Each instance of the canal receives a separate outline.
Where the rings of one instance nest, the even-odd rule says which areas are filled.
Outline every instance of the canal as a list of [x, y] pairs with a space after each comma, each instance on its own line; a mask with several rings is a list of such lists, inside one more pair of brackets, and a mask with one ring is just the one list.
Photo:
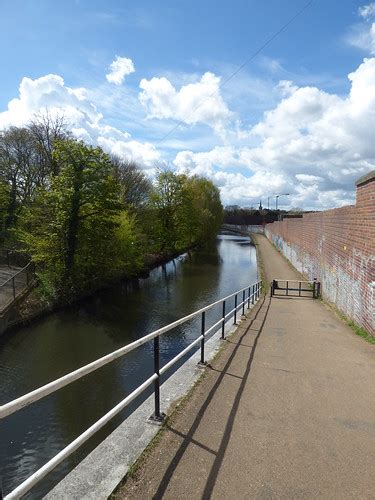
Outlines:
[[[184, 255], [151, 271], [149, 277], [113, 286], [80, 303], [50, 315], [31, 325], [0, 338], [0, 405], [5, 403], [141, 337], [150, 332], [256, 281], [257, 277], [256, 252], [248, 237], [221, 234], [212, 249]], [[0, 422], [0, 434], [1, 472], [4, 495], [12, 490], [109, 410], [152, 373], [153, 362], [151, 342], [93, 373]], [[29, 494], [27, 498], [40, 498], [125, 418], [130, 408], [118, 416], [82, 449], [63, 463]], [[164, 364], [199, 335], [199, 322], [193, 321], [163, 335], [161, 342], [161, 363]], [[207, 317], [207, 328], [219, 318], [220, 312], [218, 308]], [[133, 404], [140, 405], [141, 399]]]

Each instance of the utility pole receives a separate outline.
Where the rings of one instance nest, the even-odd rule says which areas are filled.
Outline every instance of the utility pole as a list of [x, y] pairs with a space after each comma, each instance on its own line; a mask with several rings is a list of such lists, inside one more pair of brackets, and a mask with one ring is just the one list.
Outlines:
[[278, 198], [281, 196], [288, 196], [291, 194], [287, 193], [282, 193], [284, 194], [279, 194], [275, 196], [275, 206], [277, 212], [278, 209]]

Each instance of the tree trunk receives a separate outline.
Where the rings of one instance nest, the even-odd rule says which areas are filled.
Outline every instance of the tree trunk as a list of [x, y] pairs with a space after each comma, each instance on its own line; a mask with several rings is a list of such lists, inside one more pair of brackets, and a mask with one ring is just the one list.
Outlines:
[[17, 200], [17, 183], [15, 178], [13, 179], [12, 180], [12, 186], [9, 195], [9, 201], [5, 223], [5, 232], [9, 229], [14, 226], [16, 218]]
[[79, 225], [79, 216], [81, 200], [81, 193], [83, 178], [82, 179], [83, 165], [79, 164], [78, 165], [74, 165], [75, 173], [73, 194], [71, 200], [71, 205], [67, 228], [66, 246], [65, 267], [65, 281], [72, 277], [74, 264], [74, 260], [77, 246]]

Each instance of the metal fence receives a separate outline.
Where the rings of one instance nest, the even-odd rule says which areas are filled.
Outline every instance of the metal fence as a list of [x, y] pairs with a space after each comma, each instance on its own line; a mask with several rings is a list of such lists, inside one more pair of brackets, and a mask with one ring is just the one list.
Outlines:
[[[321, 294], [321, 284], [316, 280], [309, 281], [293, 280], [277, 279], [273, 279], [271, 283], [271, 296], [306, 296], [305, 293], [312, 294], [312, 298], [319, 298]], [[285, 293], [279, 294], [280, 291]]]
[[22, 252], [10, 249], [2, 249], [0, 252], [0, 264], [5, 265], [9, 268], [15, 267], [18, 268], [22, 268], [26, 266], [30, 261], [30, 257]]
[[[144, 392], [146, 388], [153, 384], [154, 388], [154, 412], [150, 420], [162, 421], [164, 416], [160, 408], [160, 377], [196, 346], [200, 344], [200, 363], [205, 365], [205, 343], [209, 335], [219, 331], [223, 340], [225, 336], [225, 325], [232, 318], [235, 325], [239, 313], [245, 314], [245, 309], [249, 309], [259, 299], [262, 288], [262, 282], [258, 281], [190, 314], [151, 333], [78, 369], [0, 407], [0, 420], [39, 400], [113, 361], [123, 356], [148, 342], [153, 341], [154, 371], [152, 375], [89, 428], [10, 493], [5, 496], [5, 500], [18, 499], [29, 491], [60, 463], [68, 457], [136, 398]], [[200, 318], [200, 331], [199, 336], [171, 360], [161, 367], [159, 343], [161, 335], [194, 318]], [[210, 327], [206, 329], [206, 312], [218, 307], [220, 311], [220, 319]]]
[[29, 262], [29, 263], [10, 277], [0, 284], [0, 312], [12, 303], [16, 298], [18, 296], [28, 288], [32, 282], [34, 278], [34, 267], [33, 263]]

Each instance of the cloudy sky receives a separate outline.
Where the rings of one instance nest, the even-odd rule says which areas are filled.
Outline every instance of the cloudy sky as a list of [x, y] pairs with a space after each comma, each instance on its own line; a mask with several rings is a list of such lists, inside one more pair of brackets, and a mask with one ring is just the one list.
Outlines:
[[105, 0], [0, 0], [2, 25], [0, 32], [1, 58], [0, 128], [27, 123], [34, 113], [45, 109], [62, 114], [77, 137], [101, 146], [104, 150], [135, 159], [151, 177], [156, 165], [167, 164], [177, 171], [207, 175], [220, 187], [223, 203], [256, 206], [261, 198], [264, 206], [274, 206], [275, 194], [290, 193], [288, 197], [280, 198], [280, 206], [319, 209], [354, 203], [354, 180], [375, 168], [375, 3], [364, 3], [353, 0], [315, 0], [281, 33], [237, 73], [239, 67], [306, 5], [307, 0], [139, 0], [135, 1]]

